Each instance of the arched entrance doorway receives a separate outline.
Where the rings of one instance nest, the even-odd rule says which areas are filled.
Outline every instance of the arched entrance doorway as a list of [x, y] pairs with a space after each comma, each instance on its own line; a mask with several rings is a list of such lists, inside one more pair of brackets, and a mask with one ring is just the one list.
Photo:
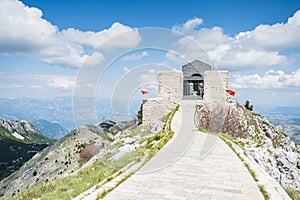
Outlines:
[[198, 60], [196, 60], [183, 66], [182, 65], [183, 79], [183, 98], [188, 99], [196, 97], [196, 99], [203, 99], [204, 89], [204, 72], [208, 70], [211, 70], [212, 68], [210, 65], [205, 63]]
[[192, 95], [196, 96], [196, 95], [201, 97], [202, 99], [203, 95], [203, 76], [198, 73], [194, 74], [192, 74], [191, 77], [185, 78], [184, 83], [184, 95], [190, 96]]

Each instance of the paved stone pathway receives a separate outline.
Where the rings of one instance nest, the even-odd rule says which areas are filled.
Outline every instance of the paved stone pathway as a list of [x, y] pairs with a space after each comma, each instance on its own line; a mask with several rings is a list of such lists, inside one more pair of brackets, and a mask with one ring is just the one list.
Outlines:
[[194, 119], [195, 101], [182, 101], [180, 109], [174, 117], [172, 124], [172, 128], [175, 132], [174, 138], [153, 158], [142, 168], [107, 195], [104, 199], [108, 200], [131, 199], [201, 199], [264, 199], [256, 183], [243, 164], [230, 148], [221, 140], [214, 136], [202, 133], [196, 130], [194, 123]]

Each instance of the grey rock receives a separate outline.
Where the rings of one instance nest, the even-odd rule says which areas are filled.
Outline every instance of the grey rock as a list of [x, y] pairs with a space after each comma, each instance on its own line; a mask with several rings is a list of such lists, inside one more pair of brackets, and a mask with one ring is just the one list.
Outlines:
[[252, 125], [248, 127], [248, 132], [251, 137], [254, 137], [256, 135], [255, 131], [255, 127], [256, 126]]
[[297, 164], [298, 156], [300, 156], [296, 153], [294, 152], [291, 152], [287, 153], [287, 159], [291, 164], [296, 165]]
[[117, 153], [110, 158], [109, 161], [112, 161], [120, 159], [122, 157], [127, 153], [132, 151], [136, 149], [133, 145], [127, 144], [123, 146], [122, 146], [118, 149]]

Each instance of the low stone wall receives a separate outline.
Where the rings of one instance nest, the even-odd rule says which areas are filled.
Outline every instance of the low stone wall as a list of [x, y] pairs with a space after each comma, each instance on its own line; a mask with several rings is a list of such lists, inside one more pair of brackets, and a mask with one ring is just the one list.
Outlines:
[[203, 96], [204, 101], [212, 103], [224, 103], [228, 100], [228, 96], [225, 90], [228, 89], [229, 79], [229, 72], [226, 70], [209, 70], [204, 72], [204, 98]]
[[170, 112], [175, 109], [175, 108], [178, 104], [173, 101], [169, 101], [164, 99], [156, 98], [154, 99], [150, 99], [144, 100], [142, 107], [143, 116], [142, 121], [143, 124], [151, 124], [156, 120], [160, 120]]

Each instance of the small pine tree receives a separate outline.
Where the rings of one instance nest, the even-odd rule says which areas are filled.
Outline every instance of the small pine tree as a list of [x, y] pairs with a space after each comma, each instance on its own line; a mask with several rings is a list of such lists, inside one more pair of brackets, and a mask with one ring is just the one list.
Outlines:
[[246, 100], [244, 107], [249, 110], [252, 111], [253, 111], [253, 105], [250, 105], [250, 104], [249, 100]]
[[143, 119], [142, 110], [142, 103], [141, 105], [137, 115], [138, 123], [138, 125], [142, 124], [142, 117]]

